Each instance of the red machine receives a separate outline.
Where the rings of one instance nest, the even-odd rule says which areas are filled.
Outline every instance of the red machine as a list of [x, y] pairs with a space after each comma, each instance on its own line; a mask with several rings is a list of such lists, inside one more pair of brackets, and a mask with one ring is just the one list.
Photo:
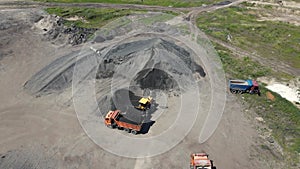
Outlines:
[[124, 129], [124, 131], [134, 134], [136, 134], [141, 130], [143, 122], [142, 121], [138, 122], [136, 122], [124, 117], [121, 113], [120, 110], [117, 110], [113, 111], [109, 111], [105, 117], [105, 119], [104, 121], [106, 126], [110, 128], [113, 128]]
[[205, 153], [193, 153], [195, 154], [191, 154], [190, 165], [190, 169], [212, 169], [212, 163], [210, 159], [209, 161], [208, 155]]

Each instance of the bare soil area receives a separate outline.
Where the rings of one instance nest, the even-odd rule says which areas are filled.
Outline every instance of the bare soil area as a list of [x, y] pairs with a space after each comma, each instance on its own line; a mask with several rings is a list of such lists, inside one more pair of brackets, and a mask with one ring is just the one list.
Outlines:
[[[58, 59], [80, 49], [83, 46], [58, 45], [46, 40], [40, 32], [34, 25], [39, 21], [41, 15], [45, 14], [41, 8], [32, 8], [28, 9], [0, 9], [0, 79], [0, 103], [0, 168], [6, 169], [11, 168], [60, 168], [65, 169], [72, 168], [122, 168], [126, 169], [139, 168], [189, 168], [189, 155], [193, 152], [207, 152], [217, 168], [232, 169], [268, 168], [283, 167], [282, 156], [275, 150], [266, 150], [261, 147], [264, 141], [256, 130], [254, 124], [246, 117], [252, 112], [245, 112], [241, 103], [235, 96], [228, 94], [225, 109], [221, 121], [213, 135], [209, 140], [202, 144], [198, 141], [201, 124], [205, 121], [204, 117], [198, 116], [195, 124], [187, 136], [175, 147], [166, 153], [150, 158], [144, 158], [140, 159], [121, 157], [110, 153], [101, 148], [90, 139], [78, 121], [72, 101], [72, 88], [67, 86], [59, 90], [41, 95], [37, 95], [50, 83], [49, 79], [55, 79], [48, 76], [37, 84], [34, 83], [37, 90], [24, 90], [24, 84], [42, 70], [48, 70], [58, 77], [62, 74], [54, 74], [58, 71], [48, 67]], [[209, 100], [210, 85], [208, 76], [203, 76], [199, 82], [200, 89], [204, 91], [200, 98]], [[158, 120], [150, 134], [155, 135], [165, 128], [170, 121]], [[158, 46], [167, 46], [165, 41], [154, 39], [151, 43]], [[203, 110], [209, 110], [209, 101], [199, 103]], [[57, 69], [66, 69], [62, 63], [70, 63], [63, 59]], [[175, 104], [171, 102], [168, 106], [172, 108]], [[207, 71], [205, 64], [202, 71]], [[155, 76], [147, 80], [154, 80]], [[117, 51], [113, 54], [118, 55]], [[44, 82], [48, 82], [45, 86]]]

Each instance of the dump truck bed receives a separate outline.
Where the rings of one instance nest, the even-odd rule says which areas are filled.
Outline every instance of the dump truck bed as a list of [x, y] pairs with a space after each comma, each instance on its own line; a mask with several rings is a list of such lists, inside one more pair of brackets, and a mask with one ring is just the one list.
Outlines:
[[143, 118], [141, 114], [142, 113], [128, 113], [124, 112], [126, 113], [120, 113], [116, 119], [116, 121], [119, 127], [127, 128], [130, 129], [138, 131], [140, 131], [142, 127], [143, 122]]
[[231, 80], [230, 79], [229, 84], [230, 89], [233, 89], [246, 90], [252, 87], [253, 83], [252, 84], [252, 80]]
[[140, 131], [142, 127], [143, 121], [134, 121], [131, 119], [129, 119], [125, 117], [121, 114], [120, 113], [116, 119], [116, 122], [119, 127], [123, 127], [124, 128], [133, 130], [138, 131]]
[[143, 123], [141, 122], [137, 122], [129, 119], [123, 116], [121, 116], [117, 119], [121, 122], [123, 122], [135, 125], [139, 125]]
[[230, 80], [230, 84], [237, 85], [249, 85], [249, 81], [247, 80]]
[[122, 111], [121, 114], [123, 116], [119, 116], [122, 117], [120, 121], [122, 121], [134, 124], [139, 124], [143, 123], [144, 117], [143, 118], [143, 113], [131, 106], [132, 107], [127, 107], [126, 111]]
[[121, 127], [133, 130], [140, 131], [142, 127], [142, 124], [137, 124], [137, 125], [126, 122], [124, 122], [118, 121], [117, 123], [119, 127]]

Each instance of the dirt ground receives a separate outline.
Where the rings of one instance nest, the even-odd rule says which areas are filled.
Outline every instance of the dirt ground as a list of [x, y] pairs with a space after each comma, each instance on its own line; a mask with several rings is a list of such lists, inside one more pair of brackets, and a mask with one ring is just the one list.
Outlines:
[[[72, 102], [72, 92], [70, 88], [66, 89], [63, 93], [54, 93], [39, 97], [33, 96], [23, 89], [23, 85], [36, 73], [56, 59], [64, 52], [74, 51], [80, 47], [60, 46], [54, 45], [42, 38], [39, 31], [33, 28], [37, 13], [44, 13], [39, 7], [30, 9], [0, 9], [0, 35], [1, 39], [0, 48], [0, 103], [0, 168], [6, 169], [11, 168], [66, 168], [120, 168], [124, 169], [153, 168], [189, 168], [189, 155], [193, 152], [207, 152], [217, 168], [229, 169], [266, 168], [274, 168], [282, 165], [281, 156], [276, 151], [266, 150], [260, 147], [264, 142], [256, 130], [249, 111], [244, 111], [242, 103], [237, 97], [228, 94], [226, 100], [226, 106], [220, 123], [211, 138], [203, 144], [198, 143], [199, 128], [196, 124], [182, 142], [166, 153], [154, 157], [137, 159], [117, 156], [102, 149], [89, 138], [79, 123]], [[204, 78], [202, 88], [209, 87]], [[202, 117], [197, 117], [197, 121], [203, 121]], [[153, 131], [158, 133], [157, 125]]]

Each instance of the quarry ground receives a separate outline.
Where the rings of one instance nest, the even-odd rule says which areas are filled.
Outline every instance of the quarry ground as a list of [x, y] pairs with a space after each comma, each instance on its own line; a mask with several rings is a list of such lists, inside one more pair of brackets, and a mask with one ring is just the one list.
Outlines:
[[[33, 76], [56, 59], [73, 51], [80, 50], [82, 46], [58, 45], [52, 41], [45, 40], [41, 31], [34, 26], [35, 22], [39, 20], [38, 15], [45, 14], [41, 6], [24, 8], [17, 6], [4, 6], [0, 6], [0, 79], [0, 154], [0, 168], [71, 168], [122, 168], [126, 169], [153, 168], [189, 168], [189, 155], [193, 152], [207, 152], [217, 168], [231, 169], [264, 168], [281, 168], [286, 165], [280, 147], [274, 143], [269, 149], [261, 145], [270, 144], [260, 134], [257, 130], [257, 126], [261, 125], [259, 121], [245, 113], [245, 107], [241, 97], [237, 97], [228, 93], [226, 97], [226, 106], [221, 121], [213, 135], [203, 144], [198, 144], [199, 124], [195, 125], [187, 136], [176, 146], [166, 153], [153, 157], [140, 159], [121, 157], [110, 153], [101, 148], [88, 137], [79, 122], [72, 101], [72, 89], [68, 88], [61, 92], [40, 96], [36, 96], [23, 89], [24, 84]], [[166, 122], [161, 121], [161, 127], [158, 122], [153, 128], [153, 132], [160, 133]], [[209, 88], [209, 76], [201, 79], [202, 89]], [[198, 121], [204, 120], [197, 116]], [[205, 70], [210, 68], [205, 66]], [[171, 107], [176, 105], [167, 105]]]

